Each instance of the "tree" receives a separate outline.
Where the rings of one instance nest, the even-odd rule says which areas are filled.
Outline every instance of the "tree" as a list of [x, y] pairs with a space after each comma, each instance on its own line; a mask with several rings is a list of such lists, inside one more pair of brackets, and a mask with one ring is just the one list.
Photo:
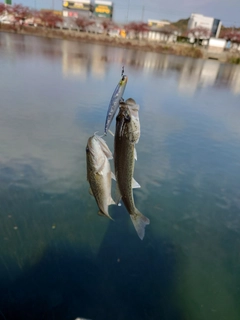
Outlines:
[[42, 22], [45, 27], [49, 27], [52, 28], [56, 27], [58, 23], [62, 23], [63, 22], [63, 18], [62, 17], [58, 15], [53, 13], [52, 11], [44, 10], [39, 12], [38, 16]]
[[106, 19], [102, 21], [101, 24], [104, 30], [104, 33], [107, 34], [109, 30], [113, 29], [114, 28], [118, 27], [113, 21]]
[[0, 4], [0, 16], [5, 12], [6, 8], [5, 9], [5, 4], [1, 3]]
[[188, 37], [192, 36], [197, 39], [197, 43], [199, 44], [199, 39], [206, 39], [210, 38], [211, 34], [210, 30], [206, 28], [202, 27], [197, 27], [195, 28], [194, 28], [188, 31]]
[[31, 10], [31, 19], [34, 26], [41, 26], [42, 24], [40, 11], [36, 10]]
[[224, 33], [223, 32], [221, 36], [228, 41], [234, 42], [236, 43], [240, 43], [240, 31], [235, 30], [229, 31], [228, 31]]
[[132, 22], [126, 25], [125, 24], [125, 29], [127, 32], [128, 33], [133, 33], [134, 37], [140, 39], [140, 38], [143, 34], [145, 32], [149, 31], [149, 27], [148, 24], [141, 22]]
[[[5, 11], [5, 4], [1, 3], [0, 4], [0, 17]], [[1, 25], [1, 20], [0, 22], [0, 27]]]
[[182, 34], [186, 32], [187, 30], [189, 19], [189, 18], [185, 19], [181, 19], [176, 22], [172, 23], [171, 25], [175, 26], [178, 30], [180, 30]]
[[238, 49], [240, 44], [240, 31], [232, 29], [233, 30], [227, 30], [224, 32], [222, 32], [221, 37], [225, 39], [226, 41], [230, 41], [231, 43], [231, 49]]
[[9, 14], [11, 14], [14, 18], [15, 22], [24, 22], [26, 18], [28, 18], [30, 15], [30, 10], [29, 8], [24, 6], [20, 4], [14, 4], [16, 5], [9, 6], [6, 8]]
[[84, 31], [88, 31], [88, 27], [96, 23], [94, 21], [87, 18], [83, 16], [78, 16], [80, 17], [76, 18], [75, 23], [78, 27], [79, 29]]

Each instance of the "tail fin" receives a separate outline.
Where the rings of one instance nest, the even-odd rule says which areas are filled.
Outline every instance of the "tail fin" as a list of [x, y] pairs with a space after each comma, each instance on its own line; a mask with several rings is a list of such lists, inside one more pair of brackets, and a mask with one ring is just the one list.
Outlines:
[[145, 226], [149, 224], [150, 224], [150, 220], [142, 214], [136, 209], [134, 214], [130, 214], [131, 219], [138, 235], [141, 240], [143, 240], [145, 233]]

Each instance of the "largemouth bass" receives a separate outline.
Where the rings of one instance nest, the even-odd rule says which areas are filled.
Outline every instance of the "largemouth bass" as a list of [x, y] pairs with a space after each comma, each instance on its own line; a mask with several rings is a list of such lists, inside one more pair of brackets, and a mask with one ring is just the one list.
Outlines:
[[124, 102], [121, 102], [119, 112], [116, 118], [116, 126], [114, 142], [114, 162], [117, 187], [119, 194], [130, 216], [138, 235], [142, 241], [144, 237], [145, 231], [145, 226], [150, 223], [149, 219], [139, 212], [139, 211], [135, 206], [132, 188], [140, 186], [138, 185], [133, 185], [136, 183], [133, 178], [134, 167], [135, 159], [134, 160], [135, 154], [134, 150], [135, 148], [135, 144], [138, 143], [140, 136], [140, 126], [138, 113], [139, 107], [134, 100], [130, 98]]
[[98, 135], [94, 134], [93, 136], [89, 138], [86, 148], [87, 170], [87, 179], [90, 185], [90, 192], [94, 196], [98, 206], [99, 210], [98, 214], [106, 216], [112, 220], [108, 212], [108, 206], [115, 203], [111, 196], [111, 183], [112, 175], [110, 165], [108, 159], [112, 159], [112, 154], [107, 145], [105, 141]]
[[113, 119], [116, 113], [123, 95], [127, 82], [128, 79], [126, 75], [122, 75], [122, 77], [114, 91], [112, 96], [110, 102], [107, 113], [104, 130], [104, 135], [107, 135], [107, 133], [109, 129]]

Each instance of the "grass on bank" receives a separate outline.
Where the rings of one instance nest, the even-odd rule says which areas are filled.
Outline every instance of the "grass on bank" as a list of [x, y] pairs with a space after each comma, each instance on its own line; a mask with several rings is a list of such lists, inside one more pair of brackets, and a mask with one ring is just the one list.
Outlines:
[[240, 56], [233, 56], [229, 58], [228, 61], [229, 63], [236, 64], [240, 64]]

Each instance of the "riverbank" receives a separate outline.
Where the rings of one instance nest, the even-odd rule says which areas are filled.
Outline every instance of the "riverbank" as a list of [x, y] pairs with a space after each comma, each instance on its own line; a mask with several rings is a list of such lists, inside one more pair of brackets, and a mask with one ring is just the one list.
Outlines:
[[31, 35], [51, 38], [64, 39], [68, 40], [86, 42], [95, 43], [112, 46], [119, 47], [129, 48], [139, 50], [182, 56], [191, 57], [193, 58], [214, 59], [224, 62], [235, 63], [239, 60], [238, 55], [225, 51], [220, 53], [212, 52], [204, 48], [200, 47], [194, 47], [188, 44], [174, 43], [163, 43], [155, 42], [143, 39], [141, 40], [126, 39], [122, 38], [111, 37], [105, 34], [96, 34], [84, 32], [80, 32], [75, 30], [51, 29], [43, 28], [44, 27], [16, 26], [11, 25], [3, 24], [0, 27], [0, 32], [7, 32], [27, 35]]

